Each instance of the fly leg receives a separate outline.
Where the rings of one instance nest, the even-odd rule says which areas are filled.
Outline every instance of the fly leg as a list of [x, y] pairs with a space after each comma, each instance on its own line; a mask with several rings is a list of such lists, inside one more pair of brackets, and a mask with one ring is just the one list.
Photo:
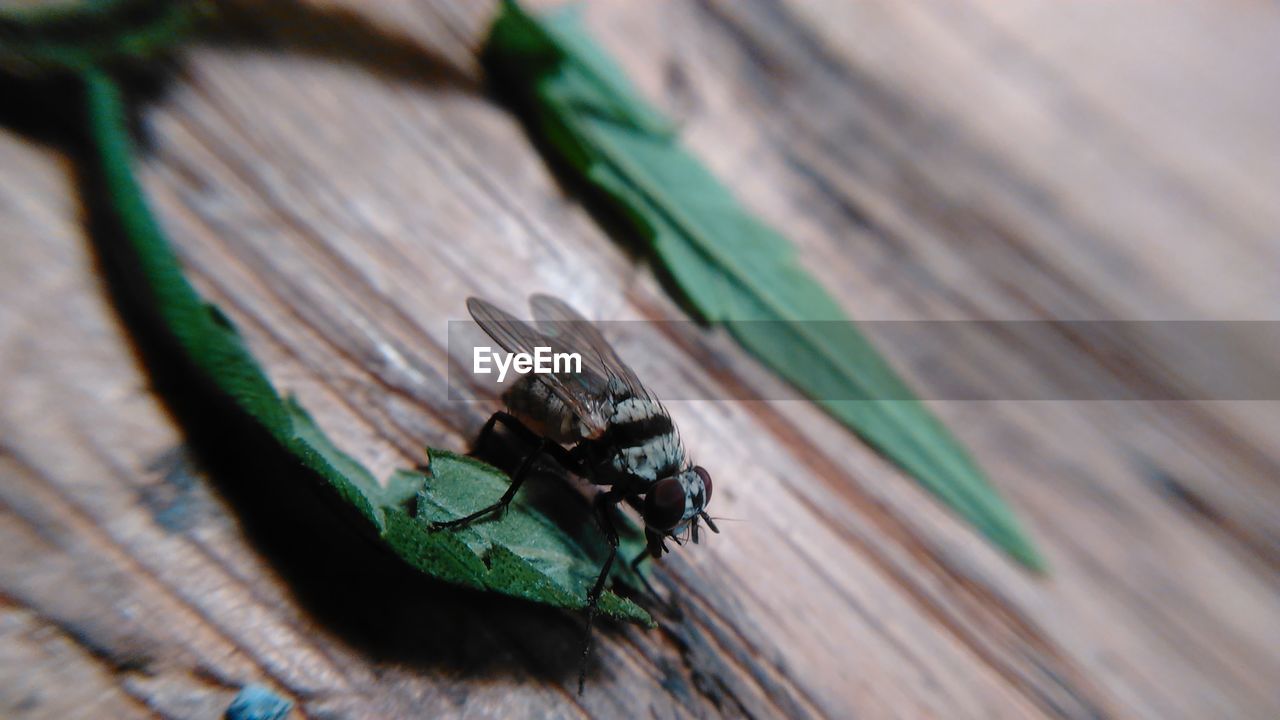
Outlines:
[[642, 563], [650, 557], [650, 551], [646, 548], [640, 551], [631, 561], [629, 565], [633, 574], [640, 579], [648, 593], [656, 600], [660, 601], [660, 597], [648, 579], [641, 572], [639, 568]]
[[600, 522], [610, 546], [609, 553], [593, 587], [587, 597], [587, 613], [586, 640], [579, 675], [578, 692], [581, 696], [584, 688], [587, 665], [590, 654], [593, 636], [592, 631], [594, 620], [598, 610], [598, 604], [618, 550], [619, 537], [615, 527], [612, 514], [616, 506], [623, 498], [623, 494], [617, 490], [612, 490], [596, 497], [596, 507]]
[[646, 528], [647, 547], [641, 550], [630, 562], [630, 567], [632, 574], [639, 578], [647, 592], [656, 604], [665, 609], [670, 615], [679, 616], [679, 609], [672, 600], [664, 600], [645, 575], [640, 572], [640, 566], [651, 557], [660, 557], [666, 548], [663, 542], [662, 536]]
[[546, 453], [554, 459], [565, 469], [582, 475], [585, 467], [578, 452], [568, 450], [559, 444], [534, 432], [515, 416], [505, 411], [494, 412], [477, 436], [476, 447], [481, 446], [493, 431], [496, 424], [500, 422], [508, 429], [530, 444], [539, 443], [538, 449], [534, 451], [534, 456]]
[[555, 443], [546, 438], [542, 438], [537, 448], [526, 456], [517, 470], [512, 476], [510, 485], [498, 501], [488, 506], [463, 517], [448, 521], [434, 522], [429, 526], [432, 531], [448, 528], [464, 526], [488, 514], [503, 511], [508, 506], [527, 477], [534, 462], [539, 456]]
[[528, 442], [536, 442], [540, 437], [530, 429], [515, 416], [505, 411], [498, 411], [491, 416], [477, 435], [476, 448], [481, 447], [492, 433], [496, 424], [500, 422], [509, 430], [515, 433]]
[[509, 413], [500, 411], [493, 414], [478, 435], [477, 446], [493, 431], [495, 425], [500, 422], [510, 430], [530, 442], [538, 442], [537, 447], [522, 460], [521, 464], [512, 476], [510, 485], [498, 501], [488, 506], [463, 517], [448, 521], [432, 523], [429, 529], [433, 530], [465, 526], [486, 515], [503, 511], [509, 505], [529, 474], [536, 459], [545, 453], [551, 456], [565, 468], [571, 470], [577, 469], [578, 465], [576, 458], [567, 450], [557, 443], [548, 438], [540, 436], [523, 424], [520, 420]]

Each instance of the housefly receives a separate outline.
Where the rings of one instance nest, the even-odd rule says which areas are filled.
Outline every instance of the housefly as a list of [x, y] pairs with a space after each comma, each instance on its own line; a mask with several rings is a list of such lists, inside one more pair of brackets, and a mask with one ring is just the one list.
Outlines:
[[630, 562], [633, 569], [649, 557], [657, 558], [668, 551], [667, 538], [679, 543], [684, 532], [697, 544], [700, 521], [719, 532], [705, 510], [712, 494], [712, 480], [706, 470], [689, 462], [671, 417], [619, 357], [597, 328], [560, 299], [535, 294], [530, 301], [536, 327], [478, 298], [467, 299], [468, 310], [480, 327], [507, 352], [535, 354], [540, 347], [556, 353], [574, 353], [581, 357], [580, 371], [525, 374], [503, 395], [507, 410], [494, 413], [480, 433], [482, 439], [499, 423], [538, 445], [519, 465], [506, 492], [496, 502], [464, 517], [434, 524], [433, 529], [463, 526], [506, 508], [528, 475], [535, 459], [545, 453], [558, 461], [565, 468], [608, 490], [596, 496], [595, 509], [611, 549], [587, 598], [587, 629], [578, 689], [581, 694], [592, 640], [592, 626], [604, 586], [617, 554], [619, 540], [612, 515], [623, 501], [638, 511], [645, 523], [646, 548]]

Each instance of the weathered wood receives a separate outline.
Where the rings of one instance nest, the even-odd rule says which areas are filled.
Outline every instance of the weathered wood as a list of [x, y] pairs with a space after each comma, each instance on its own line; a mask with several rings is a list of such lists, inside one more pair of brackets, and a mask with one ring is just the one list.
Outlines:
[[[723, 534], [670, 557], [656, 577], [685, 611], [658, 630], [607, 628], [584, 697], [571, 693], [580, 624], [558, 613], [426, 582], [363, 543], [310, 497], [288, 495], [286, 470], [192, 453], [174, 414], [155, 394], [104, 287], [83, 231], [70, 162], [55, 150], [9, 133], [0, 136], [0, 375], [6, 395], [0, 407], [0, 714], [16, 717], [217, 716], [244, 682], [263, 682], [298, 703], [298, 716], [613, 716], [1274, 717], [1280, 709], [1280, 621], [1276, 409], [1275, 403], [934, 403], [1026, 520], [1053, 568], [1047, 579], [1022, 573], [885, 461], [809, 404], [673, 403], [687, 446], [714, 472]], [[1280, 299], [1279, 119], [1280, 11], [1273, 4], [840, 3], [815, 0], [634, 3], [592, 2], [587, 21], [650, 98], [678, 119], [688, 142], [746, 202], [801, 246], [805, 262], [858, 318], [1275, 318]], [[278, 386], [299, 396], [335, 440], [380, 475], [424, 460], [423, 445], [464, 449], [494, 401], [448, 402], [446, 320], [463, 318], [470, 293], [517, 307], [530, 292], [555, 292], [600, 318], [682, 318], [644, 264], [610, 239], [556, 183], [514, 119], [483, 94], [474, 54], [493, 7], [441, 0], [432, 3], [235, 5], [235, 29], [193, 50], [168, 94], [145, 112], [153, 148], [142, 178], [197, 287], [236, 322]], [[687, 329], [647, 347], [639, 370], [668, 384], [720, 388], [775, 382], [724, 336]], [[932, 380], [908, 348], [888, 348], [927, 394]]]

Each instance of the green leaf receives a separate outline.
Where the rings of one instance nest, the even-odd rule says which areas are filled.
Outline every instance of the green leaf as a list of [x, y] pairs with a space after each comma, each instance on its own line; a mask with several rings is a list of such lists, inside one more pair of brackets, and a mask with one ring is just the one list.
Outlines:
[[64, 0], [60, 2], [43, 2], [34, 6], [11, 7], [0, 10], [0, 68], [23, 74], [37, 74], [62, 71], [78, 71], [125, 59], [148, 59], [175, 47], [210, 10], [209, 2], [202, 0]]
[[[604, 540], [594, 529], [586, 501], [561, 482], [544, 488], [539, 500], [554, 507], [580, 506], [577, 515], [585, 520], [574, 534], [539, 510], [526, 492], [518, 495], [500, 521], [474, 524], [451, 533], [490, 567], [482, 581], [484, 587], [497, 590], [507, 587], [531, 588], [512, 593], [563, 607], [579, 607], [598, 574], [607, 550]], [[420, 521], [435, 522], [456, 519], [494, 501], [509, 486], [509, 477], [474, 459], [441, 450], [431, 450], [430, 479], [417, 493], [417, 513]], [[601, 602], [601, 610], [628, 619], [647, 623], [648, 615], [630, 601], [609, 594]], [[620, 555], [630, 559], [645, 547], [642, 531], [622, 518]]]
[[560, 12], [538, 19], [508, 0], [496, 21], [485, 49], [485, 64], [499, 89], [528, 117], [529, 125], [571, 173], [610, 202], [648, 244], [653, 255], [701, 319], [724, 325], [746, 349], [893, 461], [1019, 561], [1034, 569], [1044, 569], [1043, 561], [1010, 510], [963, 447], [922, 404], [850, 321], [832, 297], [798, 264], [791, 243], [745, 211], [724, 186], [676, 142], [666, 120], [642, 100], [621, 71], [585, 33], [573, 13]]
[[[364, 467], [340, 450], [293, 399], [281, 399], [225, 315], [199, 297], [188, 281], [147, 206], [132, 169], [125, 109], [119, 86], [104, 72], [91, 68], [83, 73], [91, 136], [112, 212], [122, 232], [95, 234], [104, 260], [129, 280], [126, 286], [137, 305], [151, 309], [196, 373], [234, 403], [247, 421], [265, 430], [278, 445], [321, 478], [337, 497], [355, 509], [394, 552], [418, 570], [446, 581], [568, 609], [582, 609], [606, 550], [585, 500], [565, 483], [551, 483], [535, 505], [522, 492], [500, 519], [480, 522], [459, 530], [430, 531], [431, 521], [460, 516], [494, 502], [509, 485], [509, 478], [497, 469], [472, 459], [433, 449], [428, 473], [399, 471], [383, 486]], [[607, 591], [600, 602], [600, 611], [624, 620], [653, 624], [648, 614], [635, 604]], [[552, 521], [545, 510], [577, 507], [580, 526], [573, 532]], [[621, 553], [627, 558], [645, 546], [636, 527], [627, 526]], [[627, 577], [626, 563], [618, 563], [614, 579]]]

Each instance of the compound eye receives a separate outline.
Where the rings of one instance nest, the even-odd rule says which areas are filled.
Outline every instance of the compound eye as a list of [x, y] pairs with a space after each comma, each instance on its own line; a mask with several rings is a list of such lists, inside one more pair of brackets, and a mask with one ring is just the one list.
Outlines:
[[685, 508], [685, 491], [678, 479], [672, 477], [659, 480], [646, 496], [643, 515], [646, 523], [649, 527], [663, 532], [671, 530], [683, 519]]
[[692, 469], [699, 477], [703, 484], [705, 492], [703, 504], [704, 508], [709, 503], [712, 495], [712, 481], [708, 472], [700, 466], [696, 466]]

